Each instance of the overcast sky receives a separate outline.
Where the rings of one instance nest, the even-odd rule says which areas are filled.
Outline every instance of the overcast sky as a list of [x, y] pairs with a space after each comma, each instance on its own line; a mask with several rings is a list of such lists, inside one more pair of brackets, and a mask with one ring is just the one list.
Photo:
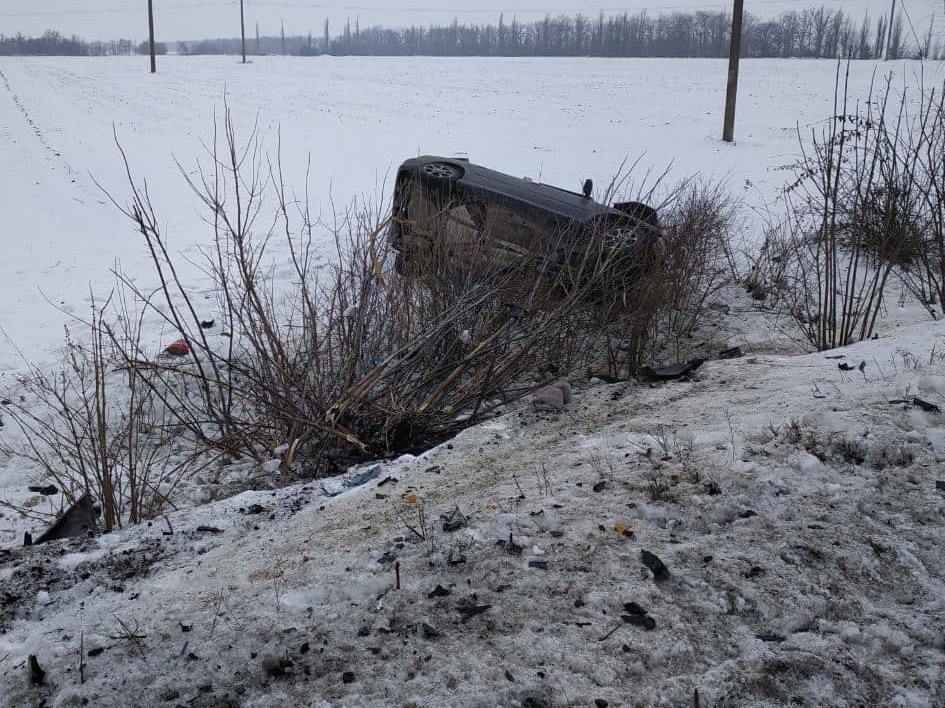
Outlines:
[[[330, 19], [334, 31], [341, 27], [345, 19], [359, 17], [362, 26], [380, 23], [397, 26], [435, 22], [447, 23], [456, 15], [463, 21], [494, 21], [502, 11], [507, 18], [532, 19], [551, 13], [596, 15], [601, 10], [609, 14], [646, 9], [654, 14], [691, 9], [719, 9], [731, 7], [732, 1], [704, 2], [697, 0], [487, 0], [274, 0], [245, 0], [248, 34], [253, 35], [257, 21], [262, 34], [276, 35], [283, 20], [289, 34], [321, 33], [324, 19]], [[119, 37], [141, 38], [147, 35], [147, 0], [0, 0], [0, 34], [38, 34], [49, 28], [94, 39]], [[208, 36], [234, 36], [239, 34], [239, 0], [154, 0], [157, 38], [164, 40], [187, 39]], [[776, 15], [787, 9], [821, 5], [834, 9], [841, 8], [858, 16], [868, 9], [872, 15], [888, 10], [890, 0], [745, 0], [746, 10], [762, 17]], [[945, 27], [945, 0], [900, 0], [917, 27], [926, 27], [933, 12], [937, 12], [939, 27]]]

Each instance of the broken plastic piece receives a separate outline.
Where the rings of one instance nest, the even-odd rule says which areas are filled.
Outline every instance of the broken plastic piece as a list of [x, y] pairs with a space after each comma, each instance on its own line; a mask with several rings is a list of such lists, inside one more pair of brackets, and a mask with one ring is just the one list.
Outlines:
[[646, 379], [663, 381], [680, 379], [690, 374], [699, 368], [705, 361], [701, 359], [693, 359], [686, 362], [657, 367], [645, 367], [641, 369], [641, 376]]
[[166, 354], [173, 356], [186, 356], [190, 351], [190, 347], [186, 340], [182, 339], [179, 339], [167, 346], [164, 350]]

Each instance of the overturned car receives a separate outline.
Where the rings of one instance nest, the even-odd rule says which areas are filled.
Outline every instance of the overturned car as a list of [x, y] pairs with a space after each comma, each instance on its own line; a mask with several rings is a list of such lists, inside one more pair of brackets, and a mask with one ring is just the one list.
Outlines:
[[526, 262], [538, 263], [560, 282], [572, 276], [571, 283], [580, 283], [583, 274], [606, 272], [610, 289], [631, 281], [652, 258], [661, 236], [656, 210], [641, 202], [626, 202], [608, 206], [591, 199], [593, 186], [589, 179], [582, 194], [506, 174], [459, 159], [427, 156], [408, 160], [398, 169], [389, 237], [396, 256], [397, 271], [404, 275], [429, 278], [442, 277], [451, 271], [484, 268], [513, 269]]

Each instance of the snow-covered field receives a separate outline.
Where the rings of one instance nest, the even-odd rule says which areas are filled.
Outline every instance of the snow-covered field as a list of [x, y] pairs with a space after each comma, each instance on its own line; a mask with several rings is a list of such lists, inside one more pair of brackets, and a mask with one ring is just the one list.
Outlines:
[[[222, 114], [226, 98], [245, 138], [255, 120], [273, 150], [280, 132], [289, 183], [301, 192], [308, 156], [312, 157], [309, 190], [314, 204], [326, 211], [361, 195], [376, 200], [401, 160], [419, 154], [465, 154], [478, 162], [577, 190], [587, 176], [605, 185], [625, 159], [646, 153], [642, 164], [660, 169], [673, 162], [679, 178], [696, 172], [727, 177], [757, 205], [771, 200], [789, 176], [780, 169], [796, 155], [796, 125], [806, 129], [831, 113], [834, 62], [761, 60], [744, 62], [736, 146], [720, 142], [726, 68], [722, 61], [654, 60], [312, 59], [264, 58], [244, 67], [231, 58], [166, 57], [153, 77], [141, 59], [0, 59], [0, 319], [0, 326], [29, 359], [43, 362], [61, 341], [65, 316], [45, 301], [81, 312], [91, 286], [99, 295], [111, 287], [110, 269], [118, 259], [129, 273], [149, 275], [142, 245], [93, 180], [122, 200], [128, 192], [113, 135], [113, 126], [140, 177], [145, 176], [172, 244], [184, 250], [208, 236], [173, 160], [174, 155], [189, 169], [212, 137], [214, 112]], [[917, 62], [878, 64], [864, 62], [853, 65], [853, 96], [864, 97], [875, 72], [894, 71], [897, 85], [914, 87], [921, 78]], [[23, 364], [6, 341], [0, 343], [0, 373]], [[941, 80], [942, 66], [926, 64], [926, 83]]]
[[[345, 478], [254, 492], [169, 514], [152, 525], [91, 539], [18, 549], [21, 521], [0, 518], [0, 705], [7, 706], [690, 706], [698, 689], [702, 706], [943, 706], [945, 696], [945, 419], [910, 404], [915, 396], [945, 408], [945, 326], [892, 302], [878, 339], [826, 355], [786, 351], [783, 322], [734, 290], [714, 304], [702, 335], [747, 349], [745, 358], [707, 363], [692, 381], [658, 386], [585, 384], [561, 415], [537, 414], [526, 405], [422, 455], [356, 471]], [[226, 99], [245, 135], [255, 120], [272, 147], [280, 133], [289, 182], [300, 188], [310, 154], [312, 203], [326, 211], [359, 196], [377, 199], [400, 160], [420, 153], [467, 154], [476, 161], [574, 189], [588, 176], [605, 183], [624, 159], [645, 152], [644, 164], [723, 177], [757, 209], [774, 199], [796, 154], [796, 126], [808, 131], [832, 112], [834, 63], [756, 60], [744, 63], [737, 145], [719, 141], [725, 74], [723, 62], [604, 60], [263, 59], [243, 68], [232, 60], [167, 58], [151, 78], [140, 60], [0, 60], [0, 326], [29, 360], [54, 364], [68, 311], [82, 312], [91, 291], [108, 292], [114, 262], [145, 282], [152, 276], [141, 245], [95, 184], [96, 179], [120, 200], [127, 194], [112, 127], [150, 190], [174, 247], [191, 254], [209, 236], [171, 157], [191, 166]], [[851, 94], [864, 97], [873, 78], [892, 70], [897, 90], [920, 82], [918, 63], [854, 64]], [[23, 362], [10, 341], [0, 341], [0, 394], [13, 395]], [[24, 470], [0, 458], [0, 494], [24, 494]], [[34, 653], [47, 673], [44, 687], [28, 687], [26, 659]], [[669, 574], [657, 579], [640, 561], [644, 550], [664, 560]], [[656, 624], [647, 630], [626, 604], [641, 605]], [[461, 527], [446, 532], [441, 516], [459, 508]], [[942, 65], [926, 64], [925, 83], [942, 83]]]

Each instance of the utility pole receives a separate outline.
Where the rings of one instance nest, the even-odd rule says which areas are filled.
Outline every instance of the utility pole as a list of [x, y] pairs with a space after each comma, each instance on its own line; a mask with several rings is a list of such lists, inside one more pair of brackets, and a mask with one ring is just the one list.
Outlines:
[[150, 57], [150, 73], [156, 73], [156, 61], [155, 38], [154, 30], [153, 7], [153, 0], [148, 0], [149, 39]]
[[739, 67], [742, 33], [744, 0], [734, 0], [730, 48], [729, 67], [723, 133], [723, 141], [733, 143]]
[[260, 41], [259, 24], [257, 20], [256, 25], [256, 48], [255, 52], [258, 57], [261, 52], [260, 45]]
[[244, 0], [240, 0], [241, 29], [241, 41], [242, 59], [242, 63], [246, 64], [246, 40], [245, 29], [244, 6]]
[[884, 55], [884, 61], [889, 61], [890, 45], [893, 31], [893, 27], [896, 11], [896, 0], [892, 0], [891, 8], [887, 32], [887, 37]]

